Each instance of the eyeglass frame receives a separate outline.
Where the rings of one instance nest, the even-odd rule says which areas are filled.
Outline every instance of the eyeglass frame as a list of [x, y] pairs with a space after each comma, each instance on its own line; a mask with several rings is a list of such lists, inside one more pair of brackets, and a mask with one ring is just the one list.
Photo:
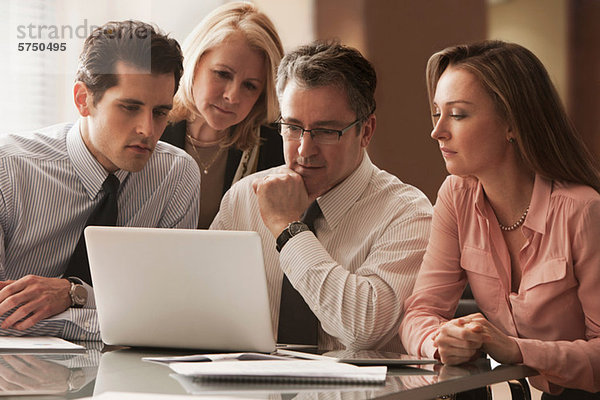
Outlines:
[[[277, 128], [280, 135], [285, 138], [283, 134], [281, 129], [283, 125], [296, 127], [301, 130], [300, 137], [297, 139], [293, 139], [287, 138], [288, 140], [297, 141], [301, 141], [305, 133], [308, 132], [313, 141], [315, 137], [314, 131], [328, 131], [337, 133], [338, 137], [337, 143], [339, 142], [343, 134], [349, 130], [365, 118], [358, 118], [347, 126], [341, 129], [321, 128], [306, 129], [299, 125], [295, 124], [282, 122], [282, 115], [273, 123]], [[333, 142], [329, 144], [335, 144]]]

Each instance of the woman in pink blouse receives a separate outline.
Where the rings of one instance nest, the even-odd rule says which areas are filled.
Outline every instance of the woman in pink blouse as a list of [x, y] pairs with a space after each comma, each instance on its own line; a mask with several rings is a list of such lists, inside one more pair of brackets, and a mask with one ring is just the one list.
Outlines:
[[[495, 41], [487, 41], [469, 45], [451, 47], [432, 55], [427, 66], [427, 82], [434, 126], [431, 137], [438, 142], [449, 175], [440, 189], [435, 207], [430, 240], [413, 294], [406, 302], [406, 312], [400, 332], [408, 352], [439, 359], [446, 364], [464, 363], [485, 352], [500, 363], [522, 363], [537, 370], [540, 375], [530, 378], [532, 385], [545, 392], [544, 398], [600, 398], [600, 383], [600, 240], [600, 170], [571, 124], [543, 65], [531, 52], [519, 45]], [[452, 320], [459, 299], [468, 281], [481, 312]]]

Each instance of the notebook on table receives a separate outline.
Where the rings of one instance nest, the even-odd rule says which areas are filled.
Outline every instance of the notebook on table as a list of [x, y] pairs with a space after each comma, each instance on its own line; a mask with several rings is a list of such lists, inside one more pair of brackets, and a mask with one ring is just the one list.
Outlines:
[[92, 226], [85, 229], [85, 236], [102, 340], [107, 344], [116, 345], [231, 351], [273, 352], [275, 348], [260, 236], [255, 232], [197, 230]]

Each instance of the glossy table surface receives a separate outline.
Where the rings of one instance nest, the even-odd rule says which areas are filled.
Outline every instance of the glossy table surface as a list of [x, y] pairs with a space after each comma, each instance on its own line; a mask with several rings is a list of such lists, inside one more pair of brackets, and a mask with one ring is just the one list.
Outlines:
[[101, 394], [108, 391], [184, 395], [223, 396], [245, 398], [280, 398], [285, 400], [295, 398], [346, 398], [354, 400], [367, 399], [426, 399], [505, 381], [535, 375], [535, 371], [522, 365], [502, 365], [492, 368], [486, 359], [456, 367], [433, 365], [417, 367], [399, 367], [389, 368], [385, 385], [341, 385], [230, 383], [209, 384], [197, 382], [173, 373], [167, 366], [144, 361], [141, 357], [183, 354], [166, 350], [130, 349], [93, 349], [94, 345], [87, 344], [88, 350], [80, 354], [0, 354], [0, 396], [23, 399], [33, 395], [37, 398], [78, 398]]

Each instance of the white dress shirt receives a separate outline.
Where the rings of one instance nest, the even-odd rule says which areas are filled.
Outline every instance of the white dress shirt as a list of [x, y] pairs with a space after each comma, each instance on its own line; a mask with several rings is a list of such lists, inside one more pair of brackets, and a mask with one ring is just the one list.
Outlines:
[[317, 199], [323, 215], [315, 221], [316, 235], [309, 231], [302, 232], [289, 240], [280, 253], [276, 251], [275, 239], [262, 221], [256, 196], [252, 189], [252, 182], [269, 174], [272, 170], [262, 171], [245, 178], [234, 185], [225, 195], [211, 229], [256, 231], [261, 234], [274, 331], [274, 335], [277, 330], [282, 279], [284, 270], [291, 283], [301, 294], [320, 321], [319, 347], [329, 349], [382, 349], [390, 351], [403, 351], [397, 331], [403, 314], [403, 302], [410, 295], [429, 237], [432, 206], [423, 193], [373, 165], [365, 152], [364, 159], [356, 170], [341, 183]]

